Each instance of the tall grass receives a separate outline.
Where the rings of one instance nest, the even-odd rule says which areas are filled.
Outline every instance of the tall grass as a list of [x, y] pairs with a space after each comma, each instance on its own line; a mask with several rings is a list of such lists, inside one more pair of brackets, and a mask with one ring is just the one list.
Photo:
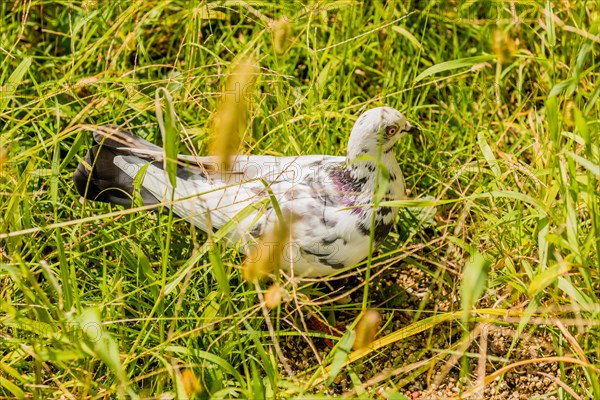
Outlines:
[[[411, 381], [425, 374], [430, 384], [458, 370], [462, 397], [483, 396], [483, 388], [526, 365], [557, 364], [553, 395], [562, 398], [600, 398], [600, 224], [599, 3], [590, 1], [370, 2], [209, 2], [176, 0], [149, 2], [24, 0], [0, 3], [0, 396], [22, 398], [189, 397], [208, 398], [306, 398], [337, 393], [366, 398], [402, 398]], [[118, 123], [158, 144], [177, 133], [181, 153], [207, 154], [212, 122], [236, 60], [253, 56], [260, 68], [256, 82], [233, 93], [248, 102], [249, 114], [239, 150], [244, 153], [290, 155], [318, 153], [342, 155], [356, 114], [383, 103], [401, 110], [424, 131], [419, 140], [402, 139], [397, 151], [411, 197], [426, 200], [394, 202], [403, 208], [396, 228], [373, 259], [369, 281], [343, 287], [340, 294], [324, 282], [282, 282], [282, 302], [270, 311], [263, 300], [269, 283], [247, 284], [241, 277], [242, 256], [217, 241], [206, 247], [207, 235], [170, 216], [79, 200], [70, 177], [91, 141], [90, 126]], [[352, 351], [353, 329], [361, 315], [364, 286], [370, 306], [384, 316], [375, 342]], [[394, 304], [381, 286], [394, 288], [393, 296], [415, 296], [398, 286], [397, 275], [414, 268], [428, 278], [427, 292], [402, 307]], [[489, 356], [483, 343], [490, 327], [510, 328], [512, 340], [499, 361]], [[534, 356], [516, 356], [523, 333], [547, 340], [551, 348]], [[418, 337], [423, 346], [407, 357], [396, 355], [395, 348]], [[348, 305], [327, 300], [330, 289], [334, 298], [353, 290]], [[305, 354], [313, 360], [299, 370]], [[292, 344], [308, 353], [291, 353]], [[435, 216], [422, 217], [433, 205]], [[399, 327], [398, 315], [410, 316]], [[328, 329], [314, 329], [315, 320]]]

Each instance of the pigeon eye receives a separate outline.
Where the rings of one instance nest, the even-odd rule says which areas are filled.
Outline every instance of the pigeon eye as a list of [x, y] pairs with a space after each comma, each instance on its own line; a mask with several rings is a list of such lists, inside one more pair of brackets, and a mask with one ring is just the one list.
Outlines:
[[386, 130], [386, 134], [389, 136], [391, 136], [395, 135], [398, 130], [398, 128], [394, 126], [390, 127], [389, 126]]

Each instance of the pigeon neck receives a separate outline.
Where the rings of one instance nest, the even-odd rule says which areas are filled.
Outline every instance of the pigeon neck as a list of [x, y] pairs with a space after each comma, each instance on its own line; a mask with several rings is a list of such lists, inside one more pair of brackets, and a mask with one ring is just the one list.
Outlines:
[[393, 142], [387, 143], [381, 148], [375, 143], [365, 146], [358, 145], [351, 142], [348, 146], [346, 157], [349, 162], [371, 159], [374, 162], [379, 159], [382, 163], [391, 162], [395, 162], [394, 147], [395, 147]]
[[377, 169], [383, 167], [389, 171], [393, 169], [397, 166], [397, 161], [393, 152], [389, 151], [380, 153], [369, 151], [365, 149], [354, 154], [349, 151], [346, 158], [347, 162], [345, 167], [350, 170], [355, 177], [374, 177]]
[[[379, 159], [369, 154], [361, 154], [360, 156], [352, 158], [348, 157], [346, 162], [338, 175], [339, 180], [345, 182], [345, 187], [353, 187], [351, 193], [360, 197], [359, 203], [368, 202], [372, 202], [373, 193], [377, 190], [377, 186], [383, 184], [387, 186], [386, 197], [389, 199], [400, 199], [405, 197], [405, 186], [403, 176], [394, 154], [392, 151], [380, 155]], [[378, 174], [380, 179], [378, 183], [377, 178]], [[389, 181], [387, 184], [383, 181]]]

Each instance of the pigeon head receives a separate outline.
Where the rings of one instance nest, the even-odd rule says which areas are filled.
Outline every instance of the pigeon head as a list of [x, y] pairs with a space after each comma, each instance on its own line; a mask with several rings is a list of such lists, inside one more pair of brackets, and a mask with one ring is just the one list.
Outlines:
[[351, 159], [361, 156], [366, 155], [373, 157], [377, 157], [381, 148], [382, 154], [390, 152], [397, 141], [400, 137], [408, 133], [418, 132], [418, 129], [407, 121], [404, 115], [395, 109], [390, 107], [377, 107], [364, 112], [357, 120], [353, 128], [349, 139], [347, 157]]

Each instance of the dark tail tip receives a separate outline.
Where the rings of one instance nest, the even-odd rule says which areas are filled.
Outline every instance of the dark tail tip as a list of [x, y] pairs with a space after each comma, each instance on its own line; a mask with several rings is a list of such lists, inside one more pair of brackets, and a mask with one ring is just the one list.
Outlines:
[[[99, 130], [93, 133], [96, 145], [89, 149], [84, 159], [78, 166], [73, 175], [74, 184], [80, 195], [87, 199], [131, 207], [134, 193], [133, 178], [126, 173], [115, 164], [115, 157], [123, 157], [121, 161], [127, 163], [127, 158], [134, 162], [143, 160], [131, 153], [131, 149], [161, 150], [159, 147], [136, 136], [127, 131], [114, 126], [98, 127]], [[144, 204], [159, 204], [158, 200], [146, 189], [142, 187], [140, 193]], [[152, 162], [151, 158], [143, 162]]]
[[88, 152], [73, 174], [73, 178], [75, 186], [80, 195], [87, 199], [97, 201], [117, 204], [131, 207], [134, 188], [132, 179], [114, 164], [114, 159], [118, 154], [115, 150], [98, 145], [94, 145]]

